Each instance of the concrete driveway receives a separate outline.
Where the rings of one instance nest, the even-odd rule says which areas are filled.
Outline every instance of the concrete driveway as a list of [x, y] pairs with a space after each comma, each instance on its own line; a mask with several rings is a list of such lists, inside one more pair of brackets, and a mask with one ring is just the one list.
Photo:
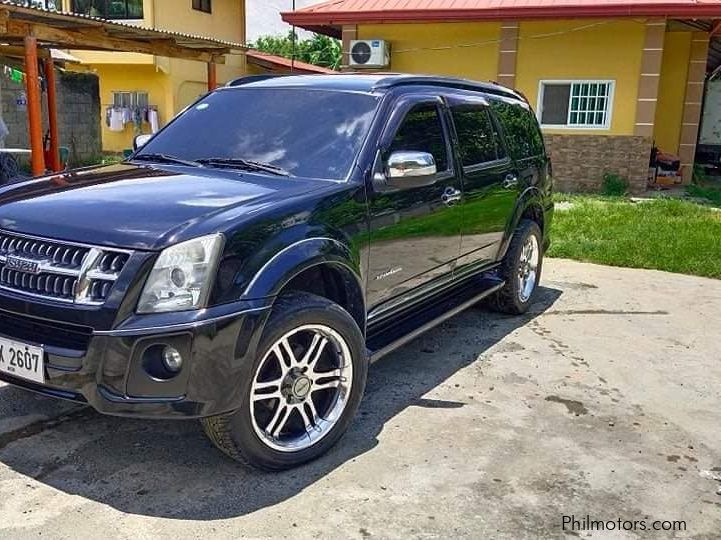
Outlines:
[[[507, 318], [474, 308], [373, 365], [361, 414], [339, 446], [322, 460], [283, 475], [249, 472], [222, 457], [206, 441], [195, 422], [160, 423], [103, 417], [87, 409], [42, 398], [7, 386], [0, 386], [0, 538], [118, 538], [185, 537], [240, 538], [264, 537], [321, 538], [527, 538], [575, 536], [601, 538], [720, 538], [721, 528], [721, 281], [549, 260], [538, 304], [526, 318]], [[650, 527], [654, 520], [686, 520], [686, 532], [562, 531], [563, 515], [602, 521], [634, 520]]]

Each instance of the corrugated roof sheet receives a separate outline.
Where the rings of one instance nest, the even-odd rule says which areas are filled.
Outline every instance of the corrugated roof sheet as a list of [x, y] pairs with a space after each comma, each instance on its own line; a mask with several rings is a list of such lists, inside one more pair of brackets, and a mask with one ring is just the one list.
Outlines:
[[620, 16], [721, 17], [721, 0], [330, 0], [292, 12], [283, 13], [283, 19], [287, 22], [301, 26], [328, 25], [363, 22], [382, 22], [428, 20], [446, 21], [451, 20], [541, 18], [561, 18], [607, 16]]
[[139, 25], [109, 20], [87, 15], [57, 10], [51, 10], [40, 7], [28, 7], [23, 1], [0, 0], [0, 8], [7, 6], [20, 15], [24, 15], [28, 22], [33, 22], [33, 18], [45, 16], [52, 19], [63, 20], [71, 27], [73, 22], [92, 21], [99, 23], [105, 28], [120, 33], [124, 30], [136, 37], [140, 37], [144, 35], [149, 38], [157, 38], [166, 37], [174, 39], [178, 44], [189, 47], [246, 49], [244, 44], [193, 34], [147, 27]]
[[[296, 71], [304, 73], [322, 73], [329, 74], [338, 73], [333, 70], [319, 66], [298, 61], [292, 61], [287, 58], [258, 51], [250, 48], [246, 53], [249, 62], [261, 64], [265, 62], [278, 68], [290, 70], [292, 68]], [[255, 59], [259, 62], [254, 62]]]

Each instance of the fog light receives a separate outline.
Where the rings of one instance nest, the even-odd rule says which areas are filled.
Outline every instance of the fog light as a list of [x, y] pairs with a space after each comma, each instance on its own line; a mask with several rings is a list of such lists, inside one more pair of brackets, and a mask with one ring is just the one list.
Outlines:
[[182, 369], [183, 360], [182, 356], [179, 351], [172, 347], [168, 346], [163, 350], [163, 355], [162, 355], [164, 366], [170, 371], [174, 373], [178, 372]]

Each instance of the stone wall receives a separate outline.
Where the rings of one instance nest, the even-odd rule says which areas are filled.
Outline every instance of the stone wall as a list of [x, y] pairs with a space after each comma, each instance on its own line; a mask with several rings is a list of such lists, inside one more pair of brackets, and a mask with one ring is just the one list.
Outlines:
[[628, 180], [631, 193], [636, 194], [642, 193], [646, 190], [652, 139], [648, 137], [636, 136], [563, 135], [545, 135], [547, 150], [552, 160], [556, 191], [600, 193], [604, 174], [609, 173], [616, 174]]
[[[80, 165], [101, 155], [101, 112], [98, 77], [94, 74], [66, 72], [58, 72], [56, 77], [57, 83], [57, 102], [60, 145], [70, 148], [70, 165]], [[27, 109], [17, 103], [18, 97], [25, 92], [24, 85], [15, 83], [4, 77], [0, 77], [0, 82], [2, 109], [2, 117], [10, 132], [5, 141], [5, 147], [30, 148], [29, 139]], [[47, 112], [47, 94], [43, 91], [43, 134], [48, 129]]]

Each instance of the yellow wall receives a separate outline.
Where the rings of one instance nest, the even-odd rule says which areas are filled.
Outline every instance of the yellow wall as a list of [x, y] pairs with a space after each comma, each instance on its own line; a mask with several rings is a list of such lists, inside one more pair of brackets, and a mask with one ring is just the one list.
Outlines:
[[692, 32], [670, 32], [666, 34], [654, 130], [654, 138], [658, 147], [663, 151], [674, 154], [678, 154], [681, 131], [685, 97], [686, 83], [688, 73], [692, 36]]
[[[527, 96], [532, 105], [536, 108], [541, 80], [566, 80], [591, 79], [615, 81], [614, 100], [610, 130], [585, 129], [581, 130], [549, 129], [549, 133], [582, 133], [589, 134], [630, 135], [634, 134], [636, 103], [645, 31], [644, 22], [629, 20], [559, 20], [521, 22], [520, 27], [516, 74], [516, 87]], [[391, 43], [391, 71], [459, 76], [479, 80], [497, 80], [500, 22], [477, 23], [399, 24], [359, 25], [358, 39], [383, 39]]]
[[[494, 80], [497, 76], [498, 54], [501, 23], [487, 23], [404, 24], [363, 25], [358, 27], [358, 39], [383, 39], [391, 43], [391, 70], [401, 72], [448, 75], [481, 80]], [[467, 47], [457, 47], [460, 45], [474, 45]], [[431, 50], [439, 46], [440, 50]]]
[[[115, 65], [98, 65], [93, 67], [99, 77], [100, 85], [103, 150], [113, 152], [120, 152], [131, 147], [135, 133], [133, 125], [128, 124], [123, 132], [112, 132], [108, 129], [105, 119], [106, 106], [112, 103], [112, 92], [120, 90], [135, 91], [148, 91], [150, 104], [158, 106], [159, 117], [162, 125], [172, 118], [174, 112], [168, 105], [168, 97], [171, 82], [169, 78], [156, 70], [155, 66], [138, 66], [128, 65], [122, 67]], [[149, 132], [148, 125], [144, 124], [144, 132]]]
[[[112, 91], [148, 91], [150, 104], [158, 106], [161, 126], [171, 119], [174, 115], [207, 91], [207, 67], [205, 63], [132, 53], [116, 52], [70, 51], [84, 62], [81, 68], [96, 71], [100, 79], [101, 100], [104, 107], [112, 102]], [[244, 44], [245, 38], [245, 0], [213, 0], [211, 14], [193, 10], [191, 0], [144, 0], [144, 26], [181, 32]], [[132, 146], [134, 131], [130, 125], [123, 133], [113, 133], [103, 124], [103, 147], [104, 151], [119, 152]], [[246, 68], [244, 55], [227, 55], [225, 64], [217, 64], [217, 74], [219, 85], [243, 75]], [[70, 9], [70, 0], [64, 0], [66, 9]]]
[[[158, 28], [191, 33], [239, 43], [245, 43], [245, 17], [244, 0], [213, 0], [211, 14], [191, 9], [191, 4], [188, 0], [186, 9], [179, 9], [178, 0], [155, 0], [155, 15], [154, 26]], [[207, 66], [201, 63], [176, 59], [165, 59], [165, 63], [161, 67], [171, 75], [173, 88], [173, 106], [176, 112], [181, 110], [207, 91]], [[218, 83], [222, 84], [245, 73], [245, 55], [227, 55], [226, 64], [217, 66]]]
[[520, 27], [516, 83], [517, 89], [525, 94], [533, 106], [537, 107], [540, 80], [565, 80], [582, 79], [615, 80], [614, 102], [610, 130], [585, 129], [581, 130], [563, 129], [545, 129], [549, 133], [571, 134], [575, 133], [619, 135], [634, 135], [636, 104], [645, 32], [644, 23], [628, 20], [604, 21], [575, 20], [573, 21], [523, 22]]

